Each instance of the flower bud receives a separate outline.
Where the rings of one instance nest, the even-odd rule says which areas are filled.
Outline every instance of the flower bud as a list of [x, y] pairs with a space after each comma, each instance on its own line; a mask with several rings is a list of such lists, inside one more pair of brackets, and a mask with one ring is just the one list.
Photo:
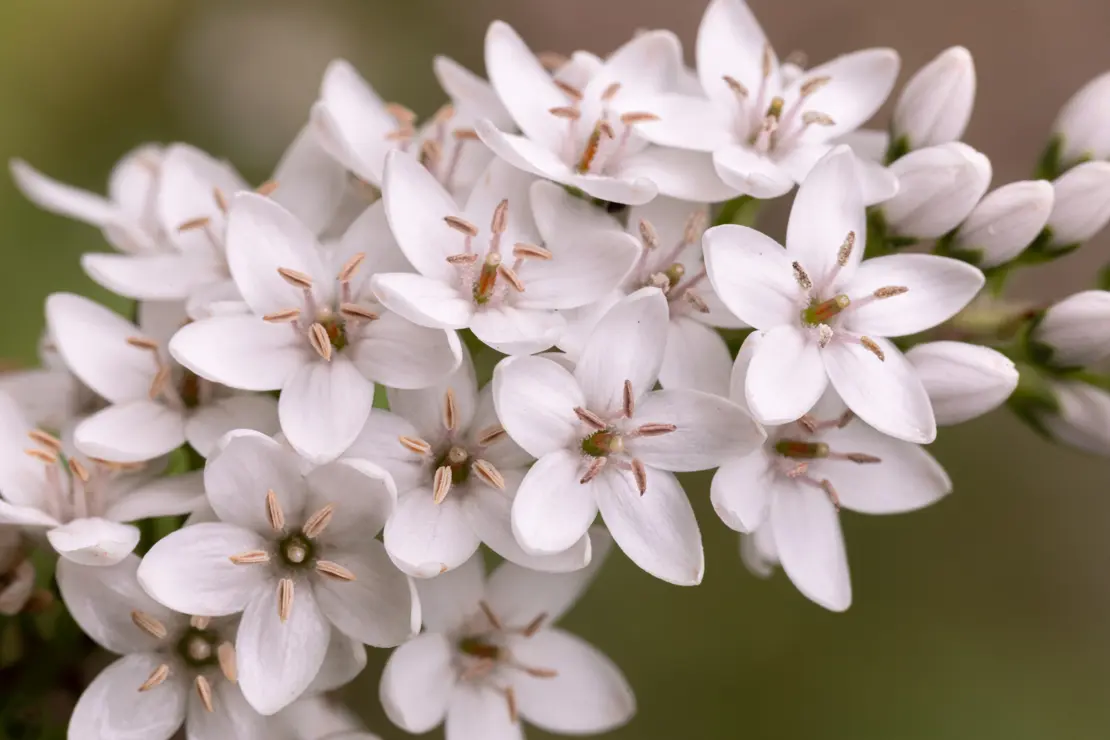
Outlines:
[[916, 369], [933, 406], [938, 425], [954, 425], [982, 415], [998, 407], [1011, 395], [1019, 380], [1019, 375], [1013, 362], [999, 352], [982, 346], [952, 341], [939, 341], [915, 346], [906, 353], [906, 357]]
[[899, 192], [881, 206], [888, 226], [893, 235], [927, 239], [938, 238], [960, 224], [974, 208], [988, 188], [992, 174], [991, 165], [987, 157], [961, 142], [952, 142], [911, 152], [893, 163], [889, 169], [899, 180]]
[[967, 127], [974, 103], [976, 88], [976, 74], [971, 54], [963, 47], [952, 47], [943, 52], [917, 72], [906, 84], [896, 105], [893, 115], [892, 130], [895, 141], [905, 140], [904, 147], [913, 150], [959, 140]]
[[978, 267], [986, 268], [994, 267], [1011, 261], [1035, 240], [1046, 224], [1054, 204], [1054, 188], [1048, 181], [1019, 181], [1000, 187], [984, 197], [958, 229], [952, 243], [953, 250], [976, 254]]
[[1044, 350], [1045, 361], [1057, 367], [1073, 368], [1090, 366], [1110, 356], [1110, 291], [1091, 290], [1075, 294], [1057, 303], [1049, 308], [1033, 330], [1031, 339]]
[[1039, 414], [1038, 421], [1043, 430], [1059, 442], [1083, 451], [1110, 457], [1110, 393], [1094, 386], [1076, 381], [1061, 382], [1052, 382], [1050, 386], [1057, 404], [1057, 412]]
[[1089, 239], [1106, 226], [1110, 218], [1110, 162], [1085, 162], [1069, 170], [1054, 181], [1055, 200], [1053, 209], [1047, 224], [1051, 237], [1048, 247], [1049, 251], [1060, 251], [1075, 247]]
[[1074, 94], [1061, 110], [1053, 127], [1054, 132], [1060, 141], [1060, 161], [1064, 166], [1089, 159], [1098, 160], [1110, 158], [1110, 71], [1090, 81]]

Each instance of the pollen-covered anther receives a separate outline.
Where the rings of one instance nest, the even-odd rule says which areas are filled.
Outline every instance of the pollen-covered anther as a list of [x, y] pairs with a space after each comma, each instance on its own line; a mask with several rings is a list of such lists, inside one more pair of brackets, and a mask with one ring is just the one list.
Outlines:
[[644, 247], [648, 249], [656, 249], [659, 245], [659, 239], [657, 231], [651, 222], [645, 219], [641, 219], [638, 226], [640, 238]]
[[501, 234], [506, 230], [509, 204], [508, 199], [502, 199], [495, 209], [491, 221], [491, 231], [495, 234]]
[[268, 521], [272, 529], [276, 532], [282, 532], [285, 528], [285, 515], [275, 492], [271, 489], [267, 491], [265, 499], [265, 510]]
[[543, 612], [538, 615], [530, 622], [526, 626], [520, 630], [521, 635], [527, 638], [533, 637], [540, 629], [547, 620], [549, 615], [545, 612]]
[[149, 614], [138, 610], [133, 610], [130, 615], [133, 623], [144, 632], [155, 639], [164, 639], [168, 633], [166, 628], [161, 621]]
[[882, 459], [876, 456], [864, 453], [846, 453], [832, 456], [837, 458], [847, 460], [859, 464], [874, 464], [881, 463]]
[[195, 687], [198, 695], [206, 711], [210, 713], [214, 711], [212, 689], [208, 679], [202, 675], [195, 676]]
[[729, 75], [723, 75], [722, 79], [728, 86], [732, 92], [740, 98], [746, 98], [750, 95], [747, 87], [742, 84], [739, 80]]
[[575, 100], [581, 100], [583, 96], [582, 91], [570, 84], [561, 80], [555, 79], [553, 81], [556, 87], [557, 87], [569, 97]]
[[322, 507], [310, 516], [303, 526], [302, 531], [305, 537], [313, 540], [323, 533], [332, 520], [334, 514], [335, 508], [334, 504], [329, 503]]
[[659, 121], [660, 119], [658, 115], [648, 112], [628, 112], [621, 115], [619, 121], [625, 125], [633, 125], [639, 123]]
[[349, 319], [372, 321], [379, 319], [379, 314], [359, 304], [351, 302], [345, 302], [340, 304], [339, 309], [340, 314]]
[[300, 308], [290, 308], [265, 314], [262, 320], [272, 323], [282, 323], [295, 321], [299, 319], [301, 312]]
[[699, 312], [705, 314], [710, 313], [710, 307], [700, 295], [696, 291], [688, 290], [684, 294], [684, 298]]
[[516, 243], [513, 248], [513, 256], [517, 259], [523, 259], [532, 258], [546, 261], [552, 259], [552, 255], [551, 251], [541, 246], [524, 243]]
[[642, 461], [637, 458], [633, 458], [630, 464], [633, 477], [638, 490], [641, 495], [646, 494], [648, 482], [646, 469]]
[[170, 667], [166, 664], [162, 664], [155, 668], [148, 678], [138, 688], [138, 692], [146, 692], [164, 683], [170, 674]]
[[574, 412], [580, 421], [599, 431], [606, 428], [606, 422], [596, 414], [582, 407], [575, 407]]
[[453, 388], [449, 388], [445, 391], [442, 412], [442, 421], [444, 428], [448, 431], [454, 431], [457, 426], [458, 418], [456, 397]]
[[34, 442], [57, 452], [61, 452], [63, 448], [62, 442], [58, 438], [53, 435], [41, 430], [35, 429], [28, 432], [28, 437]]
[[403, 447], [416, 454], [421, 455], [427, 455], [432, 452], [432, 448], [430, 444], [424, 440], [419, 438], [410, 437], [402, 435], [398, 437], [398, 440]]
[[237, 683], [238, 676], [237, 667], [236, 654], [234, 646], [231, 642], [224, 642], [218, 647], [217, 652], [218, 663], [222, 673], [227, 680], [232, 683]]
[[634, 431], [634, 436], [641, 437], [649, 437], [660, 436], [677, 431], [676, 425], [667, 423], [648, 423], [640, 426]]
[[505, 437], [507, 433], [503, 427], [499, 425], [495, 425], [481, 431], [478, 435], [477, 442], [480, 446], [485, 447], [489, 446], [495, 442]]
[[823, 349], [828, 346], [834, 336], [834, 330], [827, 324], [822, 323], [818, 325], [818, 346]]
[[873, 296], [878, 299], [885, 299], [904, 294], [910, 289], [905, 286], [886, 286], [875, 290]]
[[686, 220], [684, 225], [683, 244], [688, 245], [695, 243], [706, 229], [707, 221], [707, 213], [703, 210], [696, 210], [689, 215]]
[[617, 82], [614, 82], [607, 86], [600, 97], [601, 100], [607, 102], [612, 100], [619, 92], [621, 88], [621, 83]]
[[525, 286], [515, 271], [511, 267], [503, 263], [498, 266], [499, 274], [506, 280], [515, 291], [520, 292], [525, 292]]
[[259, 195], [266, 197], [274, 193], [279, 187], [279, 183], [274, 180], [268, 180], [259, 185], [256, 189], [255, 192]]
[[580, 484], [585, 484], [593, 480], [602, 470], [606, 465], [608, 461], [608, 457], [596, 457], [591, 461], [584, 474], [580, 480]]
[[448, 465], [443, 465], [436, 469], [433, 481], [433, 499], [436, 504], [440, 504], [445, 500], [451, 489], [453, 480], [453, 473], [452, 468]]
[[459, 254], [450, 255], [445, 258], [447, 262], [454, 265], [472, 265], [478, 261], [478, 255], [474, 253], [461, 253]]
[[802, 122], [807, 125], [831, 126], [835, 125], [834, 119], [827, 114], [816, 111], [808, 111], [802, 114]]
[[72, 475], [82, 483], [85, 484], [89, 483], [91, 477], [90, 473], [81, 461], [74, 457], [67, 458], [67, 465]]
[[500, 631], [504, 629], [504, 625], [488, 603], [485, 601], [479, 601], [479, 607], [493, 628]]
[[809, 468], [809, 464], [804, 462], [799, 462], [789, 469], [785, 473], [788, 478], [795, 479], [803, 477], [808, 473]]
[[563, 106], [550, 108], [548, 112], [555, 117], [570, 120], [578, 120], [581, 116], [581, 112], [577, 107]]
[[237, 565], [263, 564], [270, 562], [270, 557], [269, 553], [263, 550], [252, 550], [233, 555], [229, 557], [230, 561]]
[[622, 391], [622, 409], [624, 416], [629, 418], [633, 416], [635, 409], [635, 395], [631, 380], [627, 379], [623, 382]]
[[159, 344], [154, 340], [145, 337], [137, 336], [130, 336], [125, 340], [130, 346], [141, 349], [157, 352], [159, 348]]
[[356, 274], [366, 257], [366, 252], [358, 252], [348, 259], [341, 268], [336, 278], [342, 282], [348, 281]]
[[847, 265], [855, 245], [856, 235], [854, 231], [850, 231], [846, 236], [844, 241], [838, 249], [837, 261], [838, 265], [842, 267]]
[[317, 322], [312, 324], [309, 331], [309, 340], [311, 345], [321, 358], [326, 361], [330, 361], [332, 354], [332, 344], [326, 328], [321, 323]]
[[407, 108], [399, 103], [385, 103], [385, 112], [392, 116], [398, 123], [405, 124], [411, 124], [416, 123], [416, 114], [411, 109]]
[[303, 272], [291, 268], [279, 267], [277, 270], [279, 274], [286, 282], [295, 287], [305, 290], [310, 290], [313, 283], [312, 277]]
[[471, 128], [461, 128], [453, 130], [452, 134], [456, 142], [469, 141], [478, 141], [479, 137], [476, 131]]
[[180, 233], [184, 233], [204, 228], [210, 224], [211, 219], [206, 216], [189, 219], [178, 226], [176, 230]]
[[356, 580], [356, 576], [353, 572], [341, 565], [332, 561], [324, 560], [318, 560], [315, 564], [316, 571], [333, 579], [346, 582], [351, 582]]
[[827, 85], [831, 81], [831, 77], [827, 76], [819, 76], [808, 79], [800, 85], [799, 90], [802, 97], [809, 97]]
[[278, 583], [277, 593], [278, 599], [278, 615], [281, 622], [287, 622], [293, 608], [295, 584], [291, 578], [281, 578]]
[[24, 449], [24, 453], [33, 458], [48, 465], [56, 465], [59, 459], [56, 453], [47, 450], [43, 450], [36, 448]]
[[806, 291], [811, 290], [813, 286], [812, 281], [803, 267], [798, 261], [794, 261], [792, 264], [793, 273], [796, 281], [801, 288]]
[[472, 465], [473, 472], [486, 484], [498, 490], [505, 491], [506, 484], [505, 479], [497, 468], [491, 463], [482, 459], [476, 459]]
[[472, 237], [477, 235], [479, 231], [475, 225], [460, 217], [454, 216], [447, 216], [443, 219], [448, 226], [455, 230]]
[[879, 345], [873, 340], [866, 336], [864, 336], [859, 339], [861, 345], [877, 357], [881, 361], [885, 361], [885, 354]]

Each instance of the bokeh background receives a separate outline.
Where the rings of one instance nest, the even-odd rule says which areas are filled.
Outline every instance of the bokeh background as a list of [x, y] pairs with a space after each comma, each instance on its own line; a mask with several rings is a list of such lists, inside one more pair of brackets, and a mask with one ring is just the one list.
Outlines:
[[[708, 504], [708, 477], [692, 476], [688, 487], [702, 522], [708, 565], [703, 586], [684, 590], [653, 580], [616, 554], [566, 624], [600, 646], [624, 668], [640, 698], [637, 718], [612, 738], [811, 738], [854, 740], [1105, 738], [1110, 730], [1110, 463], [1049, 446], [1002, 411], [942, 434], [933, 451], [955, 479], [955, 495], [931, 509], [907, 517], [844, 516], [856, 597], [848, 614], [832, 615], [800, 597], [781, 574], [766, 583], [748, 575], [737, 558], [737, 538], [718, 521]], [[676, 30], [690, 55], [704, 0], [469, 0], [465, 3], [427, 0], [237, 0], [1, 0], [0, 16], [0, 160], [20, 156], [57, 178], [101, 192], [113, 161], [138, 142], [186, 140], [230, 160], [256, 183], [265, 179], [286, 144], [303, 123], [327, 61], [338, 56], [350, 59], [383, 95], [428, 115], [442, 102], [430, 69], [434, 53], [448, 54], [480, 72], [483, 29], [495, 17], [511, 22], [537, 49], [610, 51], [641, 27]], [[804, 50], [813, 64], [850, 49], [883, 45], [897, 48], [910, 72], [952, 43], [971, 48], [979, 71], [979, 97], [966, 140], [993, 159], [996, 184], [1029, 176], [1058, 108], [1081, 83], [1110, 66], [1110, 4], [1082, 0], [825, 0], [810, 2], [750, 1], [779, 51]], [[6, 362], [33, 364], [46, 294], [66, 289], [108, 299], [77, 267], [80, 253], [106, 248], [96, 230], [39, 212], [0, 177], [0, 353]], [[1016, 286], [1032, 299], [1050, 299], [1086, 287], [1110, 253], [1104, 237]], [[385, 654], [379, 652], [347, 698], [384, 739], [404, 737], [379, 712], [376, 683]], [[781, 234], [785, 203], [778, 203], [765, 221], [771, 234]]]

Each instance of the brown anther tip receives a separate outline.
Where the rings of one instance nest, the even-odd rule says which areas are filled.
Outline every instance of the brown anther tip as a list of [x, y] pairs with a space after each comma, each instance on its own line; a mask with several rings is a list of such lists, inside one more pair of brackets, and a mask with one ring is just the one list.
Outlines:
[[860, 344], [877, 357], [881, 361], [885, 361], [885, 354], [879, 345], [869, 337], [864, 336], [860, 338]]
[[129, 336], [126, 340], [127, 344], [133, 347], [146, 350], [155, 351], [159, 350], [159, 344], [154, 340], [149, 338], [138, 336]]
[[648, 112], [629, 112], [621, 115], [620, 120], [622, 124], [631, 125], [639, 123], [659, 121], [660, 119], [658, 115]]
[[284, 623], [288, 620], [293, 606], [295, 585], [293, 580], [289, 578], [282, 578], [278, 584], [278, 613], [280, 621]]
[[598, 415], [582, 407], [575, 407], [573, 410], [579, 420], [591, 427], [599, 431], [605, 429], [607, 425]]
[[474, 253], [461, 253], [459, 254], [450, 255], [445, 259], [448, 263], [456, 265], [473, 265], [478, 259], [478, 255]]
[[351, 582], [357, 580], [354, 573], [340, 564], [326, 560], [318, 560], [315, 565], [316, 571], [333, 579], [346, 582]]
[[793, 261], [792, 266], [795, 279], [798, 284], [802, 289], [807, 291], [812, 289], [813, 286], [812, 281], [803, 267], [798, 261]]
[[67, 460], [71, 473], [83, 483], [88, 483], [90, 479], [90, 473], [80, 461], [80, 460], [75, 457], [69, 457]]
[[884, 299], [904, 294], [910, 289], [905, 286], [886, 286], [875, 290], [873, 294], [876, 299]]
[[210, 217], [199, 217], [197, 218], [191, 219], [181, 224], [177, 228], [178, 233], [182, 233], [206, 227], [210, 222]]
[[570, 120], [578, 120], [581, 116], [581, 111], [574, 107], [566, 106], [557, 106], [549, 109], [548, 112], [555, 117]]
[[332, 356], [332, 345], [326, 329], [321, 323], [314, 323], [310, 328], [309, 337], [311, 345], [321, 358], [326, 361], [330, 361]]
[[503, 630], [504, 626], [500, 620], [487, 602], [483, 601], [479, 601], [479, 607], [493, 628], [499, 630]]
[[271, 489], [267, 491], [265, 499], [265, 510], [268, 521], [272, 529], [276, 532], [280, 532], [284, 530], [285, 526], [285, 516], [281, 505], [274, 491]]
[[614, 130], [610, 124], [606, 121], [603, 121], [598, 124], [598, 132], [609, 139], [615, 139], [616, 135]]
[[855, 245], [856, 235], [854, 231], [849, 231], [838, 251], [837, 262], [841, 267], [846, 266], [848, 262]]
[[552, 259], [552, 255], [551, 251], [541, 246], [524, 243], [516, 243], [513, 248], [513, 254], [514, 258], [521, 259], [532, 258], [546, 261]]
[[433, 122], [436, 124], [444, 124], [454, 117], [456, 113], [455, 107], [450, 103], [446, 103], [439, 108], [433, 116]]
[[577, 101], [582, 99], [583, 95], [581, 90], [561, 80], [556, 79], [554, 82], [555, 86], [571, 98]]
[[765, 78], [769, 78], [772, 72], [774, 61], [774, 54], [773, 49], [768, 42], [764, 46], [762, 56], [762, 76]]
[[482, 459], [477, 459], [472, 465], [473, 472], [485, 483], [498, 490], [504, 491], [506, 487], [506, 483], [504, 478], [498, 469], [491, 463]]
[[427, 139], [421, 144], [420, 155], [421, 163], [426, 166], [430, 164], [433, 165], [437, 164], [442, 158], [442, 147], [439, 142], [433, 139]]
[[63, 448], [62, 443], [57, 437], [47, 432], [37, 429], [33, 429], [28, 432], [28, 437], [33, 441], [56, 452], [61, 452]]
[[197, 693], [206, 711], [210, 713], [214, 712], [213, 699], [211, 686], [207, 678], [201, 674], [195, 677], [195, 685]]
[[453, 130], [452, 135], [457, 142], [468, 141], [478, 141], [479, 137], [476, 131], [471, 128], [461, 128]]
[[808, 414], [801, 416], [797, 421], [797, 423], [810, 434], [815, 434], [819, 427], [818, 421]]
[[598, 457], [593, 459], [584, 474], [580, 480], [580, 484], [586, 484], [593, 480], [607, 464], [608, 458], [604, 457]]
[[442, 422], [445, 429], [450, 432], [456, 429], [458, 420], [456, 396], [453, 388], [449, 387], [445, 391], [442, 410]]
[[288, 283], [295, 287], [307, 290], [311, 288], [313, 283], [311, 276], [298, 270], [284, 267], [279, 267], [277, 270], [280, 276]]
[[379, 314], [357, 303], [345, 302], [340, 304], [339, 309], [340, 312], [345, 318], [369, 321], [374, 321], [380, 318]]
[[130, 615], [132, 621], [137, 627], [150, 636], [159, 640], [163, 639], [167, 636], [168, 632], [163, 623], [151, 615], [138, 610], [133, 610]]
[[361, 265], [365, 260], [366, 256], [366, 252], [358, 252], [350, 257], [344, 264], [337, 275], [337, 279], [342, 282], [349, 281], [357, 272]]
[[533, 637], [540, 629], [548, 618], [548, 614], [545, 612], [538, 615], [522, 629], [521, 633], [524, 637], [529, 638]]
[[444, 217], [444, 221], [453, 229], [472, 237], [477, 235], [479, 231], [477, 227], [468, 221], [458, 216], [450, 215]]
[[532, 677], [540, 679], [550, 679], [558, 676], [558, 671], [549, 668], [533, 667], [525, 667], [522, 669], [527, 674]]
[[859, 464], [876, 464], [882, 462], [881, 458], [876, 456], [864, 453], [849, 453], [844, 456], [849, 461]]
[[630, 380], [626, 379], [623, 384], [622, 389], [622, 409], [625, 417], [632, 417], [635, 410], [635, 398], [634, 389]]
[[642, 461], [634, 457], [631, 461], [631, 469], [638, 491], [642, 496], [646, 493], [648, 483], [646, 469]]
[[334, 504], [329, 503], [322, 507], [311, 515], [302, 528], [302, 532], [308, 539], [314, 539], [323, 533], [332, 520], [334, 514], [335, 508]]
[[601, 96], [601, 100], [607, 102], [612, 100], [617, 95], [621, 88], [621, 83], [617, 82], [613, 82], [604, 90]]
[[171, 371], [168, 366], [164, 365], [159, 367], [155, 374], [148, 389], [148, 395], [149, 399], [154, 400], [158, 398], [169, 384], [171, 377]]
[[808, 97], [827, 85], [832, 79], [828, 76], [820, 76], [811, 78], [802, 83], [799, 89], [802, 97]]
[[440, 504], [445, 500], [451, 489], [453, 480], [453, 472], [450, 466], [445, 465], [436, 469], [433, 482], [433, 499], [436, 504]]
[[421, 455], [426, 455], [432, 453], [432, 448], [430, 444], [422, 439], [405, 436], [400, 436], [398, 439], [401, 445], [413, 453]]
[[684, 295], [687, 301], [700, 313], [707, 314], [711, 312], [709, 305], [705, 301], [695, 290], [687, 290]]
[[146, 692], [162, 684], [168, 678], [170, 671], [169, 666], [165, 664], [161, 664], [153, 671], [145, 682], [138, 687], [138, 692]]
[[658, 247], [659, 243], [659, 239], [657, 231], [651, 222], [645, 219], [641, 219], [638, 224], [638, 228], [641, 240], [645, 248], [654, 249]]
[[405, 106], [395, 102], [390, 102], [385, 104], [385, 111], [401, 124], [406, 126], [413, 124], [417, 119], [417, 114]]
[[835, 120], [827, 114], [815, 111], [808, 111], [802, 114], [802, 122], [809, 125], [817, 125], [826, 127], [835, 125]]
[[494, 425], [483, 430], [478, 434], [477, 443], [481, 446], [486, 447], [505, 437], [507, 433], [501, 425]]
[[265, 314], [262, 320], [272, 323], [280, 323], [298, 320], [301, 312], [299, 308], [290, 308]]
[[226, 196], [220, 188], [216, 187], [213, 190], [213, 198], [218, 208], [222, 213], [226, 214], [229, 206]]
[[525, 286], [516, 273], [512, 268], [505, 264], [500, 264], [498, 268], [500, 274], [511, 286], [515, 290], [521, 293], [525, 291]]
[[733, 93], [742, 98], [748, 97], [749, 92], [746, 86], [745, 86], [735, 78], [724, 74], [723, 79]]
[[676, 425], [667, 423], [649, 423], [644, 424], [637, 428], [636, 432], [637, 436], [644, 437], [660, 436], [677, 431]]
[[259, 549], [236, 554], [229, 556], [229, 560], [234, 564], [239, 565], [249, 565], [266, 563], [270, 561], [270, 555], [265, 551]]
[[834, 330], [827, 324], [822, 323], [818, 325], [818, 343], [820, 348], [825, 348], [832, 340], [834, 336]]
[[270, 180], [263, 183], [256, 188], [255, 192], [259, 195], [266, 197], [274, 193], [279, 188], [279, 183], [274, 180]]
[[35, 448], [23, 450], [25, 454], [42, 462], [49, 465], [57, 464], [59, 459], [57, 455], [52, 452]]
[[499, 234], [504, 233], [507, 223], [509, 199], [503, 199], [497, 206], [494, 211], [491, 221], [491, 231], [495, 234]]
[[838, 419], [836, 424], [837, 428], [843, 429], [855, 418], [855, 414], [849, 409], [842, 413]]

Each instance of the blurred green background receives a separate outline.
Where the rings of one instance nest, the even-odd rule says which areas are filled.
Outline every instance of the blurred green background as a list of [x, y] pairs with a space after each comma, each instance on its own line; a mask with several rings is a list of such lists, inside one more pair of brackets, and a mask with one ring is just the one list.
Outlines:
[[[916, 740], [929, 738], [1086, 739], [1110, 735], [1110, 499], [1110, 463], [1052, 447], [1002, 412], [944, 433], [933, 450], [955, 480], [956, 493], [935, 508], [901, 518], [844, 515], [856, 600], [848, 614], [831, 615], [799, 596], [781, 573], [767, 583], [749, 576], [738, 561], [736, 537], [719, 522], [708, 504], [708, 476], [688, 480], [702, 524], [708, 564], [704, 585], [684, 591], [639, 572], [617, 553], [566, 625], [600, 646], [625, 669], [641, 707], [632, 725], [610, 736], [643, 740], [720, 737]], [[0, 158], [23, 157], [50, 175], [101, 192], [113, 161], [139, 142], [185, 140], [231, 160], [256, 183], [265, 179], [283, 148], [306, 119], [321, 73], [332, 57], [348, 57], [384, 96], [429, 114], [441, 101], [431, 73], [431, 56], [443, 52], [480, 71], [483, 28], [495, 17], [514, 23], [536, 49], [609, 51], [639, 28], [668, 27], [681, 34], [690, 54], [703, 3], [672, 0], [610, 0], [330, 1], [0, 0]], [[1110, 65], [1103, 34], [1110, 25], [1110, 5], [1082, 0], [933, 0], [826, 0], [819, 4], [751, 0], [781, 55], [800, 48], [815, 62], [861, 46], [893, 45], [910, 71], [950, 44], [965, 44], [976, 56], [981, 91], [967, 141], [993, 158], [996, 184], [1029, 175], [1058, 106], [1084, 81]], [[5, 318], [0, 347], [4, 359], [33, 363], [44, 298], [50, 291], [69, 290], [106, 298], [78, 269], [80, 253], [105, 248], [96, 230], [36, 211], [4, 179], [0, 184], [0, 311]], [[1017, 286], [1032, 297], [1057, 298], [1084, 287], [1109, 254], [1105, 237]], [[375, 683], [386, 654], [375, 651], [364, 679], [347, 693], [352, 704], [385, 739], [403, 737], [380, 714]], [[785, 204], [775, 204], [764, 223], [779, 234]]]

